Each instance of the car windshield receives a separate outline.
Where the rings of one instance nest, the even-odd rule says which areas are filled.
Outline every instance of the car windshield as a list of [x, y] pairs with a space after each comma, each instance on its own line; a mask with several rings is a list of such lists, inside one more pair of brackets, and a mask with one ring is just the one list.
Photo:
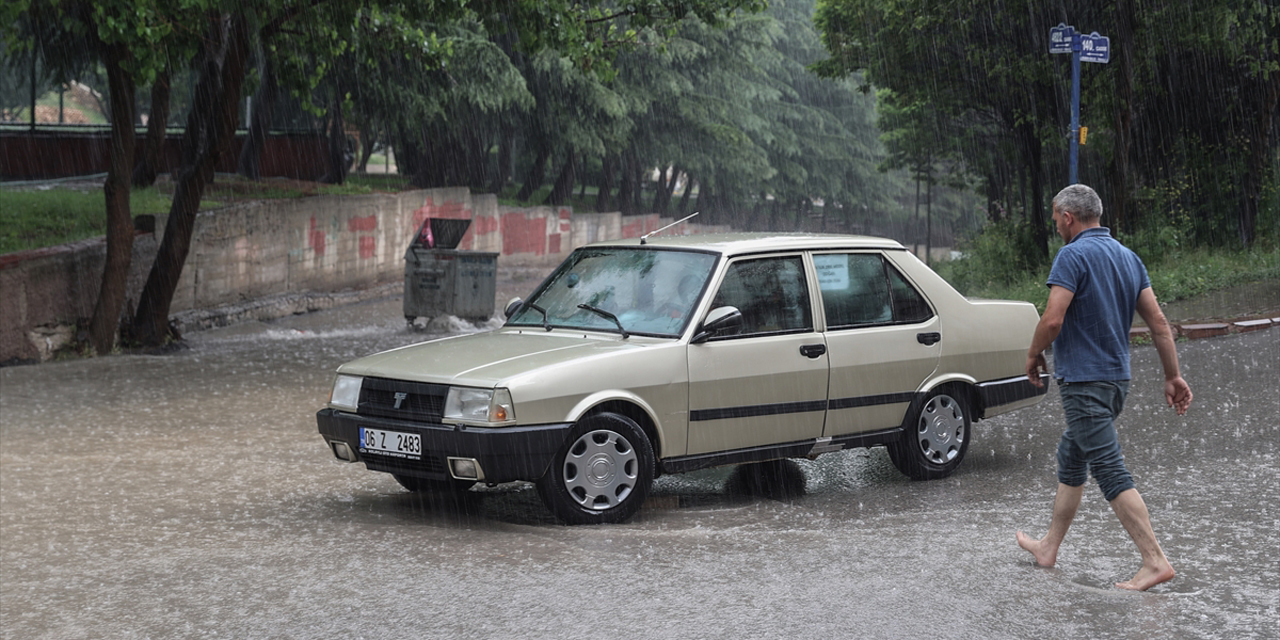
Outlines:
[[619, 247], [582, 248], [571, 255], [509, 321], [507, 325], [587, 329], [661, 336], [675, 336], [682, 333], [702, 294], [717, 258], [716, 254], [690, 251]]

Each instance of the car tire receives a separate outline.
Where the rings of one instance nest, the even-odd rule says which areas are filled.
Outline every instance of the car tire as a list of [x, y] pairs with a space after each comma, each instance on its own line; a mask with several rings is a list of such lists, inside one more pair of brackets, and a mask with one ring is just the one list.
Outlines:
[[446, 492], [461, 493], [470, 489], [476, 482], [469, 480], [461, 480], [452, 478], [444, 480], [435, 480], [397, 474], [393, 474], [394, 479], [404, 488], [414, 493], [431, 492]]
[[971, 421], [968, 404], [965, 397], [951, 389], [934, 390], [911, 408], [911, 414], [905, 424], [901, 440], [888, 446], [888, 451], [891, 461], [902, 473], [915, 480], [928, 480], [946, 478], [962, 463], [971, 439]]
[[623, 415], [605, 412], [589, 416], [578, 422], [554, 457], [551, 466], [536, 483], [538, 494], [548, 509], [561, 520], [569, 524], [599, 524], [624, 522], [637, 512], [647, 497], [654, 477], [655, 462], [651, 444], [648, 437], [635, 421]]

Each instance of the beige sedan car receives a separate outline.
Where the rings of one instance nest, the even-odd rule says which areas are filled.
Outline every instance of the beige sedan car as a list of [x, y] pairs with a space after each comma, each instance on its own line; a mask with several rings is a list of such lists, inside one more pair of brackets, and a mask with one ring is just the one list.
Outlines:
[[1031, 303], [966, 299], [897, 242], [881, 238], [806, 234], [728, 234], [634, 239], [588, 245], [573, 252], [526, 300], [512, 300], [504, 327], [492, 332], [439, 339], [368, 356], [339, 367], [329, 404], [317, 414], [319, 430], [337, 458], [390, 474], [409, 490], [464, 490], [479, 482], [532, 481], [549, 510], [568, 523], [619, 523], [638, 511], [655, 477], [723, 465], [815, 456], [855, 447], [886, 446], [896, 468], [916, 480], [946, 477], [961, 463], [972, 438], [972, 422], [1039, 402], [1045, 390], [1028, 382], [1022, 368], [1038, 315]]

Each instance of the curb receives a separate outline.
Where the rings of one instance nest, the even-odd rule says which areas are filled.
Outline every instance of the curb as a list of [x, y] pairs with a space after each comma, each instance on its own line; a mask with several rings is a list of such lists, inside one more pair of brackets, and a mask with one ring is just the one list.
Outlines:
[[[1169, 323], [1175, 338], [1194, 339], [1209, 338], [1256, 331], [1280, 325], [1280, 317], [1244, 319], [1232, 321], [1200, 323]], [[1129, 336], [1131, 344], [1149, 344], [1151, 340], [1151, 333], [1148, 327], [1132, 327]]]

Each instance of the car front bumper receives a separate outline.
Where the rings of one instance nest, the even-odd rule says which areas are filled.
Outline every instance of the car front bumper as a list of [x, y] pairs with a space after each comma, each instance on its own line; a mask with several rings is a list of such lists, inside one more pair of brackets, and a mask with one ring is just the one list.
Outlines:
[[[506, 427], [469, 427], [398, 420], [363, 416], [326, 407], [317, 413], [318, 431], [332, 449], [335, 442], [344, 443], [354, 456], [353, 462], [363, 462], [371, 470], [435, 480], [451, 479], [447, 459], [452, 458], [474, 459], [483, 472], [482, 482], [495, 483], [523, 480], [534, 481], [544, 473], [572, 427], [572, 423]], [[423, 452], [418, 460], [361, 450], [359, 432], [361, 427], [421, 435]]]

